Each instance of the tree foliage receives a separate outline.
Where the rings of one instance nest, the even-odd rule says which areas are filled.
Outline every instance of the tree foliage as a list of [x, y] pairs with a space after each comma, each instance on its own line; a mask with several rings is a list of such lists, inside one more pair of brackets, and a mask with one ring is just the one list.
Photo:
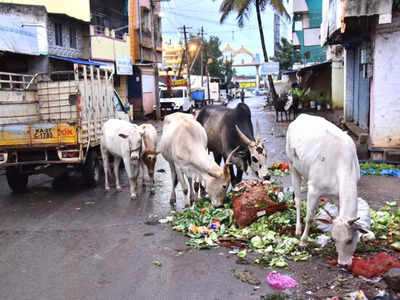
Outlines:
[[278, 61], [280, 64], [280, 73], [285, 70], [290, 70], [295, 62], [300, 62], [301, 60], [301, 54], [299, 50], [295, 49], [293, 45], [285, 38], [282, 38], [280, 42], [276, 44], [276, 52], [274, 57], [271, 57], [271, 60]]
[[243, 27], [245, 19], [248, 19], [251, 15], [251, 11], [252, 7], [258, 5], [260, 10], [264, 11], [267, 6], [269, 5], [279, 13], [279, 14], [284, 15], [288, 18], [290, 17], [283, 4], [283, 0], [223, 0], [220, 6], [220, 11], [221, 15], [220, 19], [220, 23], [223, 23], [225, 20], [231, 13], [236, 12], [237, 14], [236, 19], [238, 23], [239, 27]]
[[[211, 61], [208, 65], [208, 70], [211, 77], [216, 77], [220, 78], [224, 83], [226, 75], [227, 81], [230, 82], [232, 78], [233, 74], [232, 63], [230, 62], [224, 63], [221, 48], [220, 50], [221, 43], [220, 39], [216, 36], [210, 36], [208, 40], [204, 40], [202, 48], [203, 52], [203, 60], [204, 76], [206, 76], [206, 65], [209, 60]], [[192, 68], [191, 74], [197, 75], [201, 75], [201, 55], [199, 54]], [[189, 40], [197, 40], [200, 39], [196, 36], [192, 35]]]
[[[239, 28], [244, 26], [244, 20], [250, 17], [251, 10], [253, 6], [255, 6], [261, 44], [263, 52], [264, 60], [266, 62], [268, 62], [268, 56], [265, 44], [262, 22], [261, 13], [269, 5], [276, 11], [290, 19], [290, 17], [285, 8], [283, 4], [283, 0], [222, 0], [219, 10], [221, 14], [220, 23], [223, 23], [228, 16], [232, 13], [236, 12], [237, 14], [236, 18], [238, 23]], [[275, 99], [277, 99], [277, 95], [271, 75], [268, 75], [268, 80], [272, 96]]]

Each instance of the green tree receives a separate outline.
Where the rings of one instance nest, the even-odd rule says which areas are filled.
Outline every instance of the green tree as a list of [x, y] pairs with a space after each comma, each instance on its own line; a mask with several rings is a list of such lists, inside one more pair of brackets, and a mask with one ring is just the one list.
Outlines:
[[276, 44], [276, 52], [274, 57], [271, 57], [271, 59], [280, 63], [280, 72], [279, 76], [281, 76], [282, 71], [286, 70], [291, 69], [294, 63], [296, 62], [300, 62], [301, 60], [301, 54], [299, 50], [295, 49], [293, 45], [285, 38], [282, 38], [280, 42]]
[[[211, 77], [218, 77], [224, 80], [226, 66], [224, 66], [222, 53], [220, 49], [221, 42], [217, 36], [210, 36], [208, 40], [204, 40], [203, 43], [201, 51], [203, 51], [203, 62], [204, 74], [206, 77], [206, 65], [209, 60], [211, 61], [208, 65], [208, 70]], [[197, 75], [201, 75], [201, 55], [199, 54], [196, 60], [193, 65], [192, 69], [191, 74]], [[190, 40], [199, 40], [198, 36], [191, 36]]]
[[[222, 0], [222, 2], [219, 9], [221, 14], [220, 23], [223, 23], [228, 16], [232, 13], [237, 12], [237, 17], [236, 17], [239, 27], [244, 27], [244, 20], [249, 18], [253, 5], [255, 6], [261, 43], [265, 63], [269, 61], [264, 38], [262, 22], [261, 17], [261, 11], [264, 11], [268, 4], [269, 5], [281, 14], [287, 16], [289, 19], [290, 17], [283, 4], [283, 0]], [[271, 92], [274, 99], [278, 98], [277, 97], [272, 77], [271, 75], [268, 75], [268, 80]]]

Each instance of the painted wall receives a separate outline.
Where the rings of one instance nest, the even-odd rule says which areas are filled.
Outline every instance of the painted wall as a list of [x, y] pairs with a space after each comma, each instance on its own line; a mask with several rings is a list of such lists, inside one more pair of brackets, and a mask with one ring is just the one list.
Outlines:
[[343, 59], [332, 59], [332, 76], [331, 80], [332, 88], [332, 104], [333, 108], [343, 108], [344, 106], [344, 66]]
[[[381, 31], [376, 34], [375, 41], [375, 46], [373, 58], [374, 63], [373, 72], [373, 78], [371, 87], [370, 128], [370, 137], [373, 146], [382, 147], [400, 147], [400, 86], [399, 82], [400, 74], [400, 57], [397, 51], [393, 51], [400, 43], [400, 31], [395, 32]], [[400, 16], [396, 23], [400, 24]], [[392, 28], [396, 27], [392, 24], [390, 24]]]
[[50, 13], [65, 14], [69, 16], [86, 22], [90, 22], [90, 0], [70, 0], [66, 1], [54, 0], [0, 0], [0, 3], [27, 4], [25, 5], [38, 5], [45, 6], [49, 14]]
[[124, 40], [114, 38], [114, 34], [106, 29], [105, 31], [105, 35], [94, 35], [93, 26], [91, 26], [91, 59], [96, 60], [115, 61], [115, 56], [117, 55], [130, 56], [130, 40], [127, 34], [124, 35]]

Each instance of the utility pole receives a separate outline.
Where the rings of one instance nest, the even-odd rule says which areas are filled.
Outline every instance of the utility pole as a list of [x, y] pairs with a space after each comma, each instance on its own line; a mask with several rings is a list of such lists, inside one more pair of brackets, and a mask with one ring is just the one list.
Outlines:
[[190, 68], [189, 63], [190, 65], [189, 58], [189, 52], [187, 48], [188, 47], [187, 42], [187, 36], [186, 27], [184, 24], [183, 26], [184, 39], [185, 45], [186, 58], [187, 66], [187, 80], [189, 99], [191, 103], [192, 99], [191, 90], [190, 73]]
[[201, 54], [200, 52], [201, 56], [200, 58], [201, 68], [201, 87], [203, 87], [203, 76], [204, 72], [203, 59], [203, 42], [204, 44], [203, 37], [204, 37], [203, 26], [201, 26]]
[[156, 119], [160, 121], [161, 115], [160, 105], [159, 90], [159, 81], [158, 64], [157, 60], [156, 43], [155, 37], [156, 31], [155, 32], [154, 11], [154, 0], [150, 0], [151, 16], [152, 36], [152, 46], [153, 58], [154, 78], [155, 83], [154, 86], [155, 91], [156, 109]]

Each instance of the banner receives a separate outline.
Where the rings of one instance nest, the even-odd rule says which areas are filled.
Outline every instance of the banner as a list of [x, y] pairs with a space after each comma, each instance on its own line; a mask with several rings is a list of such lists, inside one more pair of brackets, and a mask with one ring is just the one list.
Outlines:
[[10, 16], [0, 15], [0, 51], [5, 51], [24, 54], [35, 55], [48, 55], [47, 30], [45, 24], [28, 24], [28, 22], [24, 22], [23, 19]]
[[173, 80], [172, 82], [172, 86], [174, 87], [181, 86], [187, 86], [187, 79], [181, 79], [177, 80]]

